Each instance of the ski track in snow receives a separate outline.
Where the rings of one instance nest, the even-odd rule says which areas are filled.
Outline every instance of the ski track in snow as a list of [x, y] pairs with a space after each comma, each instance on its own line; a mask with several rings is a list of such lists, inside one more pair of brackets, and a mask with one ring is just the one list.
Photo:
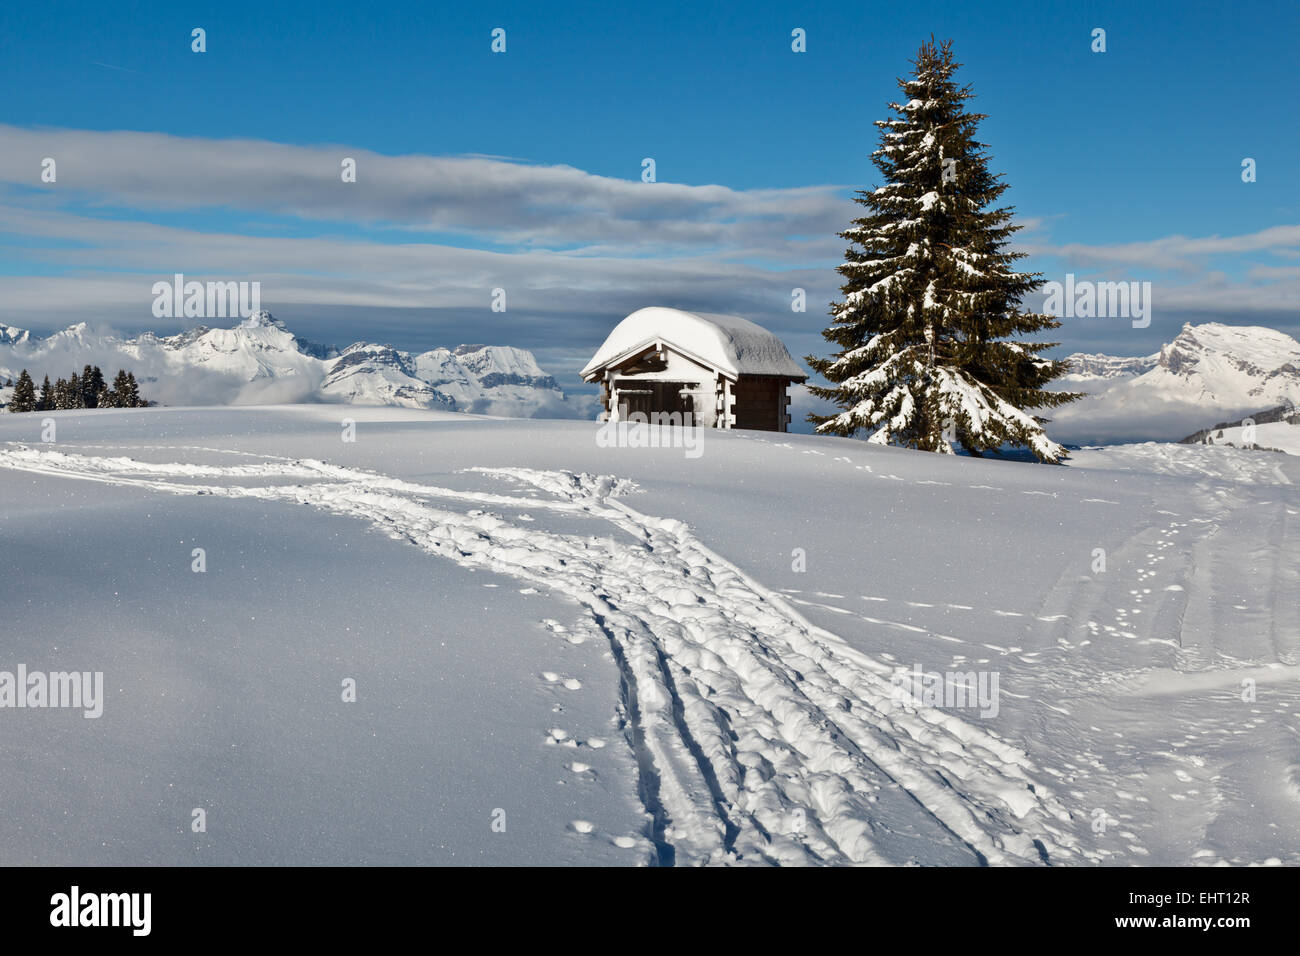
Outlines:
[[[639, 788], [661, 864], [1052, 863], [1101, 859], [1102, 855], [1077, 843], [1072, 815], [1025, 753], [988, 731], [936, 708], [914, 707], [898, 701], [889, 666], [858, 651], [830, 632], [810, 624], [785, 600], [700, 543], [680, 520], [643, 515], [616, 499], [635, 486], [615, 477], [518, 468], [468, 469], [521, 490], [519, 495], [439, 488], [310, 459], [264, 459], [255, 464], [215, 465], [140, 462], [126, 457], [96, 457], [15, 446], [0, 449], [0, 467], [168, 493], [294, 503], [367, 521], [393, 537], [469, 567], [489, 569], [567, 596], [587, 610], [588, 624], [606, 635], [622, 674], [622, 710], [640, 774]], [[586, 514], [611, 526], [611, 536], [557, 534], [513, 523], [483, 507]], [[449, 501], [476, 505], [464, 514], [445, 507]]]
[[[1108, 555], [1109, 573], [1087, 575], [1070, 569], [1024, 618], [1047, 626], [1034, 651], [980, 644], [911, 623], [875, 618], [851, 608], [811, 599], [843, 596], [786, 589], [795, 603], [944, 641], [992, 650], [1033, 667], [1016, 673], [1042, 713], [1026, 730], [1039, 739], [1062, 715], [1072, 720], [1064, 738], [1043, 748], [1041, 769], [1092, 823], [1087, 858], [1112, 863], [1162, 859], [1202, 865], [1300, 864], [1293, 826], [1300, 800], [1300, 633], [1300, 541], [1293, 531], [1299, 509], [1277, 488], [1291, 486], [1281, 455], [1214, 447], [1147, 443], [1084, 449], [1076, 455], [1085, 468], [1193, 480], [1179, 490], [1180, 510], [1152, 506], [1155, 523], [1138, 527]], [[862, 594], [860, 600], [895, 607], [925, 607], [926, 603]], [[1270, 820], [1275, 833], [1253, 845], [1247, 838], [1258, 819]], [[1018, 613], [937, 602], [938, 608], [1013, 617]], [[1086, 722], [1084, 714], [1127, 715], [1104, 729]], [[1241, 697], [1246, 680], [1260, 687], [1260, 703], [1246, 705]], [[834, 458], [873, 478], [895, 479], [844, 458]], [[1111, 498], [1080, 497], [1083, 506], [1120, 504]], [[791, 444], [745, 435], [744, 439], [791, 449]], [[921, 479], [914, 484], [953, 487], [954, 482]], [[1148, 651], [1135, 659], [1127, 649], [1146, 646]]]

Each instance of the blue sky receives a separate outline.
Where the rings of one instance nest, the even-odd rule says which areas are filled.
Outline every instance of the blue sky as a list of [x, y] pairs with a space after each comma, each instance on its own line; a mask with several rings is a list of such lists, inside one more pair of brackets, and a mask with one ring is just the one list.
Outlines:
[[[127, 331], [162, 325], [149, 314], [151, 282], [179, 270], [196, 277], [261, 279], [264, 303], [302, 335], [340, 344], [366, 337], [416, 349], [476, 340], [531, 348], [566, 381], [621, 314], [648, 303], [744, 313], [779, 332], [797, 355], [820, 347], [825, 302], [833, 297], [849, 191], [879, 182], [868, 160], [897, 77], [926, 37], [951, 38], [986, 119], [982, 131], [1022, 222], [1029, 267], [1046, 275], [1153, 281], [1154, 323], [1142, 331], [1119, 319], [1074, 320], [1058, 333], [1068, 350], [1151, 352], [1188, 320], [1272, 325], [1295, 334], [1300, 274], [1300, 102], [1295, 48], [1300, 16], [1292, 3], [645, 4], [49, 3], [5, 6], [0, 45], [0, 322], [44, 331], [81, 317]], [[344, 187], [336, 174], [340, 156], [359, 158], [359, 182]], [[43, 156], [60, 160], [57, 185], [38, 181]], [[510, 292], [506, 314], [488, 311], [491, 286]], [[808, 288], [808, 313], [790, 313], [791, 287]], [[207, 53], [190, 52], [191, 28], [207, 30]], [[642, 158], [655, 158], [658, 183], [640, 183]], [[489, 51], [493, 27], [506, 29], [506, 53]], [[1258, 181], [1241, 182], [1242, 158], [1256, 159]], [[791, 52], [790, 31], [807, 31], [807, 53]], [[1091, 52], [1093, 28], [1106, 29], [1106, 53]]]

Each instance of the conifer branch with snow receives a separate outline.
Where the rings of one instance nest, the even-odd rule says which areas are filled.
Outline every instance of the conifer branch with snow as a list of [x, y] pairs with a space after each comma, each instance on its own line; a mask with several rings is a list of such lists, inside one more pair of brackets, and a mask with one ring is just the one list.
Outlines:
[[989, 155], [974, 137], [983, 114], [965, 112], [963, 103], [974, 94], [955, 83], [951, 43], [922, 45], [912, 78], [899, 80], [904, 102], [888, 104], [899, 116], [878, 122], [882, 144], [872, 157], [886, 184], [854, 198], [870, 211], [839, 236], [852, 243], [838, 271], [845, 277], [842, 301], [831, 306], [832, 324], [822, 334], [840, 350], [828, 358], [808, 356], [809, 365], [832, 385], [809, 389], [843, 409], [838, 415], [809, 415], [819, 433], [849, 436], [865, 430], [870, 441], [950, 454], [956, 441], [974, 455], [1008, 444], [1028, 447], [1038, 459], [1055, 463], [1066, 457], [1065, 449], [1045, 435], [1045, 420], [1025, 410], [1055, 407], [1077, 399], [1079, 394], [1045, 390], [1044, 385], [1069, 370], [1065, 362], [1039, 356], [1057, 343], [1017, 341], [1023, 335], [1060, 326], [1053, 316], [1021, 312], [1021, 299], [1039, 286], [1039, 274], [1012, 271], [1013, 262], [1025, 255], [1005, 249], [1012, 233], [1011, 208], [992, 206], [1008, 186], [988, 170]]

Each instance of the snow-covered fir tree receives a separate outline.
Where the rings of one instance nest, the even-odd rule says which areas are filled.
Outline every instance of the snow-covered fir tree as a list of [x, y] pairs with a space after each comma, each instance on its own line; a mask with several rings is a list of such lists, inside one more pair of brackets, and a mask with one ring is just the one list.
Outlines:
[[14, 392], [8, 407], [11, 412], [17, 413], [34, 411], [36, 404], [36, 396], [34, 383], [27, 370], [23, 369], [14, 387]]
[[70, 377], [66, 385], [65, 400], [61, 408], [66, 409], [85, 408], [81, 380], [74, 371]]
[[126, 371], [120, 369], [114, 379], [109, 394], [109, 403], [114, 407], [129, 407], [125, 401], [126, 395]]
[[128, 408], [137, 407], [139, 400], [138, 387], [132, 373], [120, 368], [114, 379], [110, 395], [112, 404], [116, 407], [124, 407]]
[[107, 387], [101, 371], [99, 367], [87, 364], [84, 368], [81, 382], [82, 400], [82, 407], [93, 408], [97, 407], [98, 399], [102, 391]]
[[1066, 371], [1066, 363], [1042, 358], [1039, 353], [1057, 343], [1018, 341], [1019, 336], [1060, 326], [1052, 316], [1021, 312], [1021, 299], [1039, 286], [1040, 274], [1014, 272], [1011, 265], [1024, 255], [1005, 248], [1014, 230], [1011, 208], [994, 205], [1007, 187], [988, 167], [989, 153], [975, 137], [982, 114], [965, 112], [964, 102], [974, 94], [952, 78], [957, 68], [949, 43], [922, 45], [912, 78], [899, 80], [903, 102], [888, 104], [898, 116], [878, 122], [882, 144], [872, 157], [885, 183], [854, 198], [869, 211], [840, 236], [852, 243], [841, 266], [843, 300], [831, 306], [832, 323], [822, 335], [840, 349], [828, 358], [808, 357], [809, 365], [833, 385], [809, 387], [814, 394], [832, 401], [843, 411], [829, 416], [809, 415], [820, 433], [848, 435], [866, 431], [871, 441], [951, 454], [956, 441], [973, 455], [1008, 444], [1028, 447], [1039, 460], [1056, 462], [1067, 456], [1064, 448], [1047, 437], [1043, 427], [1047, 420], [1032, 412], [1075, 400], [1076, 394], [1047, 391], [1043, 386]]

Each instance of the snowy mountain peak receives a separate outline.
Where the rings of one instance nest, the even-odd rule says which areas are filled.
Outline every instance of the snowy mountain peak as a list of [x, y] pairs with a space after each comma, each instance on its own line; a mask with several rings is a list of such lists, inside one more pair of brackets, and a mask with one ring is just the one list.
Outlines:
[[287, 331], [286, 325], [279, 320], [274, 319], [271, 313], [265, 310], [254, 311], [250, 316], [241, 321], [238, 327], [244, 329], [267, 328], [273, 328], [283, 331]]
[[1166, 387], [1181, 392], [1193, 389], [1209, 398], [1241, 396], [1254, 400], [1279, 387], [1286, 392], [1291, 384], [1300, 385], [1300, 343], [1290, 336], [1271, 328], [1251, 326], [1231, 326], [1220, 323], [1185, 324], [1176, 338], [1151, 356], [1123, 357], [1100, 354], [1076, 353], [1067, 357], [1071, 367], [1070, 379], [1145, 379], [1152, 384], [1165, 380]]
[[364, 343], [356, 343], [342, 351], [332, 364], [332, 373], [336, 373], [342, 368], [356, 368], [367, 364], [376, 367], [382, 366], [394, 368], [405, 374], [410, 374], [410, 357], [387, 345]]
[[19, 345], [24, 344], [30, 341], [31, 335], [28, 330], [13, 327], [0, 323], [0, 345]]
[[531, 352], [506, 346], [463, 345], [456, 348], [453, 353], [463, 364], [479, 375], [495, 374], [526, 379], [545, 377], [545, 373], [538, 365]]
[[1070, 377], [1108, 379], [1136, 376], [1148, 371], [1159, 363], [1160, 353], [1142, 357], [1120, 357], [1097, 353], [1075, 353], [1066, 358], [1071, 366]]
[[1175, 339], [1160, 350], [1159, 365], [1171, 374], [1186, 380], [1203, 379], [1202, 385], [1213, 392], [1212, 386], [1235, 388], [1247, 387], [1251, 395], [1257, 392], [1252, 386], [1262, 384], [1259, 380], [1281, 375], [1300, 384], [1300, 343], [1284, 333], [1264, 327], [1228, 326], [1217, 322], [1195, 326], [1186, 324]]
[[1073, 370], [1062, 380], [1065, 387], [1090, 393], [1087, 399], [1054, 412], [1054, 431], [1067, 441], [1174, 440], [1211, 422], [1228, 420], [1289, 403], [1300, 403], [1300, 341], [1272, 328], [1206, 323], [1186, 326], [1155, 355], [1134, 358], [1079, 354], [1068, 356]]
[[47, 340], [56, 338], [82, 340], [86, 339], [92, 334], [88, 322], [82, 321], [73, 324], [64, 329], [49, 336]]

